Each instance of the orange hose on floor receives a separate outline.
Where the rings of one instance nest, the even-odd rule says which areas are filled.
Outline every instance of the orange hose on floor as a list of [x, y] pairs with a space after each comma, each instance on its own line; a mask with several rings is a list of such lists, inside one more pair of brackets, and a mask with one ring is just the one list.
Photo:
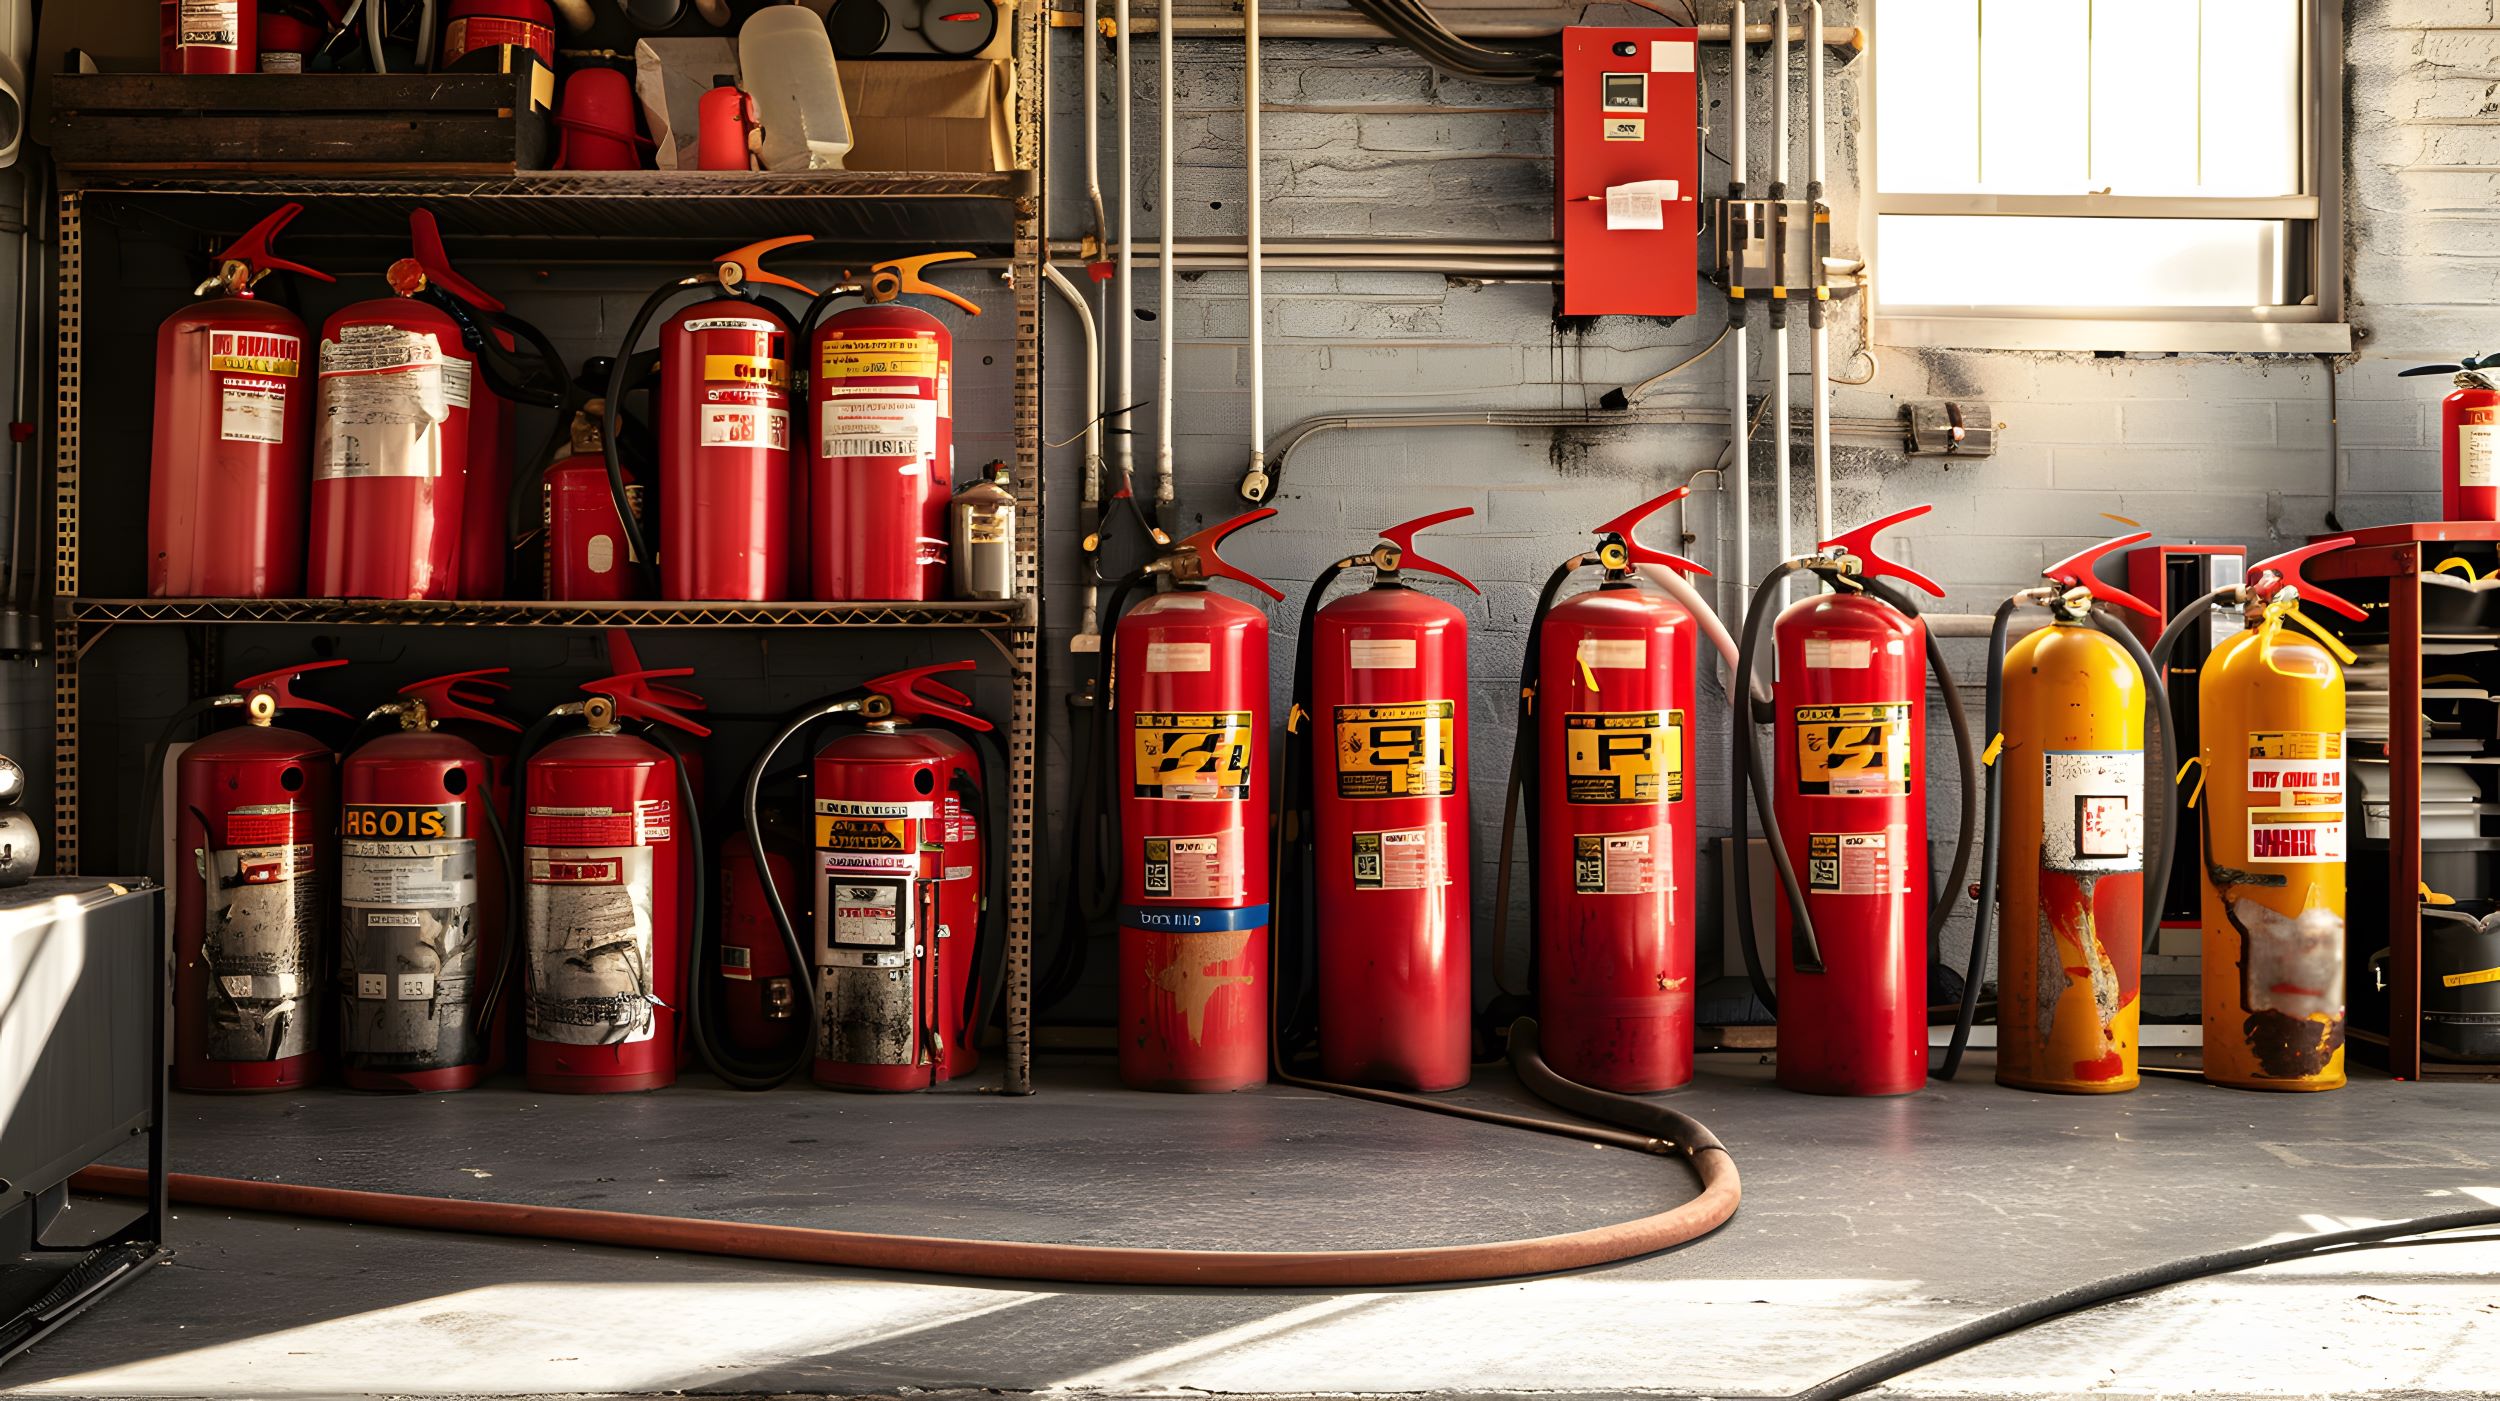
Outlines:
[[[1533, 1022], [1523, 1022], [1512, 1032], [1514, 1062], [1532, 1090], [1584, 1115], [1620, 1103], [1635, 1116], [1676, 1134], [1676, 1139], [1583, 1127], [1374, 1091], [1367, 1094], [1396, 1103], [1690, 1160], [1703, 1190], [1675, 1207], [1630, 1221], [1527, 1239], [1416, 1248], [1343, 1251], [1249, 1251], [1111, 1247], [903, 1235], [424, 1196], [177, 1173], [168, 1175], [172, 1201], [189, 1205], [387, 1226], [901, 1272], [1107, 1285], [1342, 1288], [1462, 1282], [1581, 1269], [1666, 1249], [1708, 1234], [1733, 1215], [1742, 1193], [1734, 1159], [1705, 1127], [1652, 1101], [1632, 1101], [1561, 1081], [1536, 1055]], [[146, 1193], [146, 1173], [129, 1167], [91, 1166], [71, 1178], [73, 1191], [135, 1198]]]

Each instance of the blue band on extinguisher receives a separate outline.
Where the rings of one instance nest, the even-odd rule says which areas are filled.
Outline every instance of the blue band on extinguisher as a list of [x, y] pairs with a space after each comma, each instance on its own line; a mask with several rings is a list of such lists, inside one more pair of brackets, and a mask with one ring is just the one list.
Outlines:
[[1239, 931], [1266, 927], [1269, 923], [1270, 906], [1263, 903], [1235, 908], [1152, 907], [1121, 905], [1118, 918], [1122, 926], [1150, 931], [1169, 932]]

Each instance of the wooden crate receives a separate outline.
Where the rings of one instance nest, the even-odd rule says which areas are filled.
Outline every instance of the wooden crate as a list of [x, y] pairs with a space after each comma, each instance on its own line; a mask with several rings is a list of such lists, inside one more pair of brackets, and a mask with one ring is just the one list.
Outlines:
[[547, 167], [553, 155], [554, 76], [523, 49], [523, 61], [510, 73], [172, 75], [148, 73], [67, 73], [54, 78], [48, 141], [61, 168], [73, 170], [226, 170], [417, 174], [501, 173]]

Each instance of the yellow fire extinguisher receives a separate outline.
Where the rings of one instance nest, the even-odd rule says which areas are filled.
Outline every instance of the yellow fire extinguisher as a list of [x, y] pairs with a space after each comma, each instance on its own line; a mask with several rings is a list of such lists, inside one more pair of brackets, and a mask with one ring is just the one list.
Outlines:
[[2200, 674], [2199, 852], [2202, 862], [2203, 1075], [2211, 1082], [2239, 1088], [2314, 1091], [2344, 1084], [2345, 1004], [2346, 713], [2343, 669], [2355, 655], [2300, 608], [2312, 602], [2359, 621], [2360, 607], [2299, 576], [2300, 563], [2351, 542], [2339, 536], [2251, 564], [2243, 584], [2216, 590], [2177, 615], [2166, 629], [2156, 659], [2216, 604], [2240, 606], [2248, 626], [2213, 648]]
[[[2143, 532], [2111, 539], [2046, 568], [2047, 585], [2013, 595], [1997, 611], [1991, 640], [1990, 763], [1978, 938], [1992, 912], [2002, 919], [1998, 956], [1998, 1083], [2021, 1088], [2070, 1093], [2114, 1093], [2136, 1088], [2142, 951], [2159, 922], [2161, 881], [2147, 881], [2145, 842], [2147, 795], [2166, 795], [2163, 831], [2175, 831], [2175, 787], [2157, 753], [2148, 776], [2147, 716], [2167, 725], [2159, 670], [2115, 606], [2160, 620], [2151, 606], [2093, 575], [2097, 560], [2150, 538]], [[2008, 625], [2015, 610], [2028, 604], [2047, 608], [2051, 621], [2007, 648]]]

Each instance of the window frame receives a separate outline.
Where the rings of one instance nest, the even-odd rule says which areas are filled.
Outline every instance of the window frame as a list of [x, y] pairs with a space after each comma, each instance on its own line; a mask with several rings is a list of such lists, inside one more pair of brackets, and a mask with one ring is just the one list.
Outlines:
[[[1882, 43], [1881, 0], [1868, 0], [1870, 17], [1860, 156], [1864, 178], [1857, 225], [1871, 285], [1871, 338], [1877, 346], [2058, 351], [2344, 354], [2353, 350], [2352, 328], [2344, 320], [2343, 137], [2344, 0], [2301, 0], [2301, 194], [2251, 197], [1883, 193], [1879, 170], [1874, 46]], [[2311, 300], [2300, 305], [2236, 307], [1900, 306], [1884, 302], [1879, 220], [1882, 215], [2028, 215], [2107, 218], [2256, 219], [2283, 221], [2305, 267]]]

